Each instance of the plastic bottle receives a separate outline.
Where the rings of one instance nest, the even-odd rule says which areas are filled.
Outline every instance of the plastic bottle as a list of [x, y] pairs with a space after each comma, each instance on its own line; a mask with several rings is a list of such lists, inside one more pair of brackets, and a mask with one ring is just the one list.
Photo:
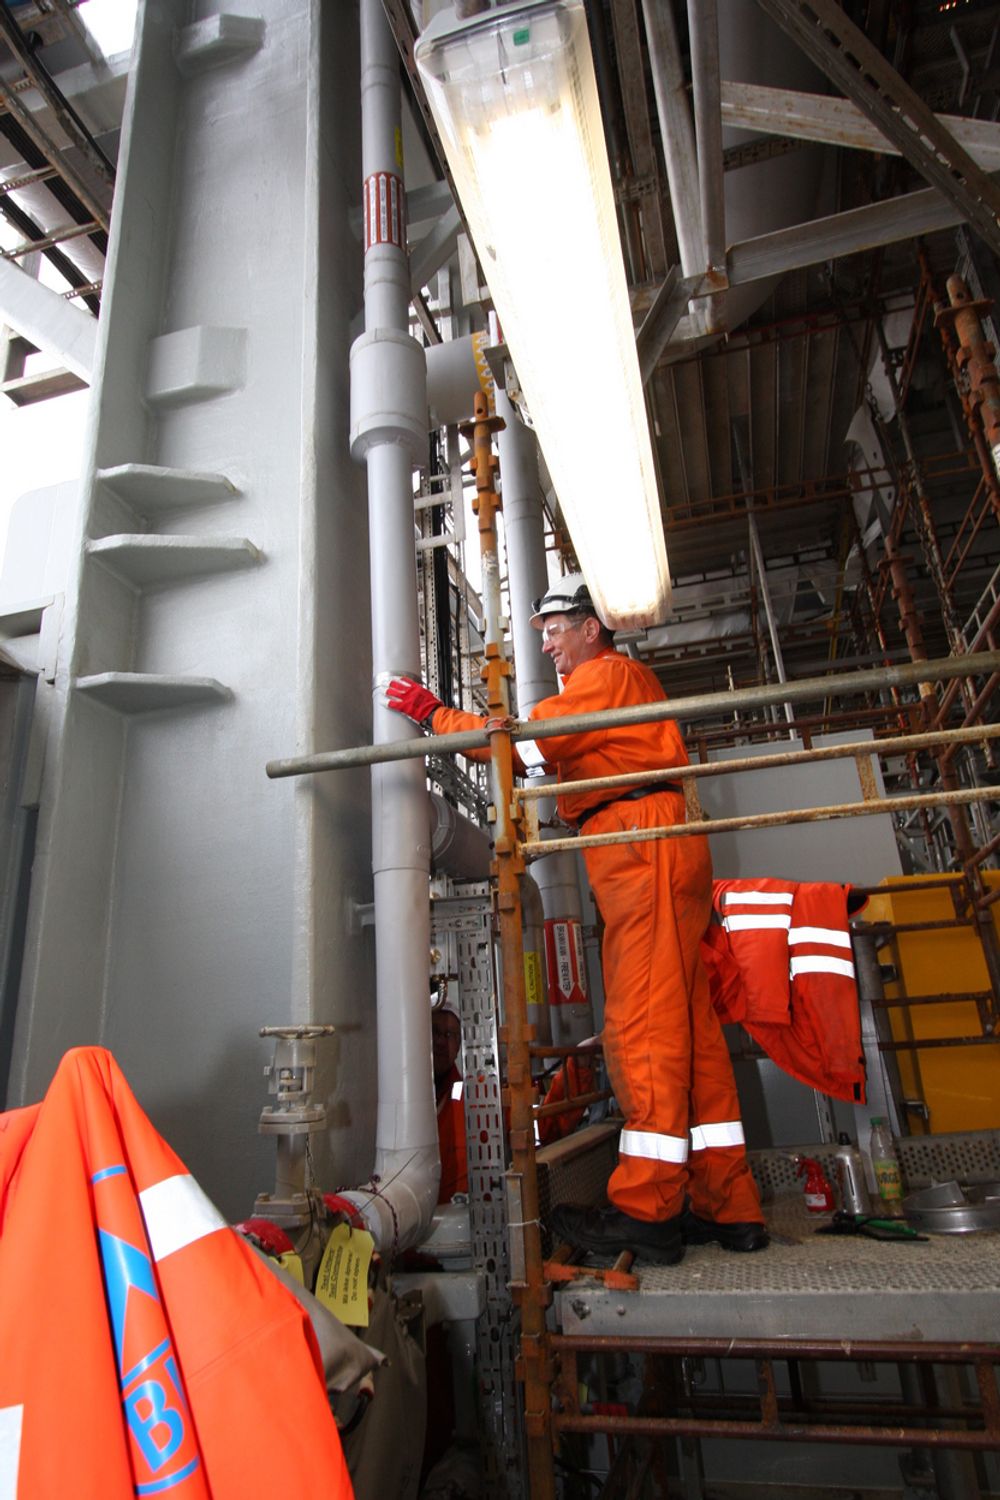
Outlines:
[[885, 1117], [872, 1117], [871, 1122], [872, 1129], [869, 1148], [875, 1177], [883, 1208], [889, 1216], [899, 1216], [902, 1212], [900, 1207], [903, 1196], [903, 1183], [899, 1159], [894, 1139]]
[[846, 1132], [840, 1132], [835, 1157], [835, 1169], [842, 1211], [855, 1216], [863, 1216], [869, 1214], [869, 1201], [862, 1156]]
[[800, 1156], [797, 1160], [797, 1169], [799, 1177], [805, 1175], [804, 1193], [806, 1209], [812, 1213], [833, 1213], [835, 1206], [833, 1190], [819, 1162], [814, 1159]]

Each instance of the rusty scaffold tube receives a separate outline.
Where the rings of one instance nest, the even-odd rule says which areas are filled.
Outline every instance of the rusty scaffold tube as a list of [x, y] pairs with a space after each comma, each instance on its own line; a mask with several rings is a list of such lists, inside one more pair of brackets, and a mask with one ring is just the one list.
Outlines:
[[[971, 437], [978, 456], [994, 513], [1000, 519], [1000, 378], [995, 361], [996, 350], [986, 338], [980, 316], [992, 309], [992, 300], [978, 301], [973, 299], [963, 278], [956, 274], [947, 279], [948, 305], [938, 301], [935, 306], [935, 323], [942, 335], [949, 364], [953, 363], [956, 386]], [[953, 328], [958, 349], [952, 348], [946, 339], [945, 330], [949, 325]]]
[[499, 576], [496, 516], [501, 504], [494, 482], [498, 461], [492, 450], [492, 434], [504, 425], [501, 418], [490, 417], [485, 394], [476, 392], [473, 422], [462, 429], [473, 444], [472, 468], [477, 488], [474, 506], [478, 519], [487, 619], [485, 658], [493, 814], [495, 899], [499, 923], [504, 1023], [500, 1034], [507, 1047], [507, 1076], [513, 1192], [507, 1199], [520, 1205], [520, 1222], [507, 1225], [512, 1239], [520, 1233], [523, 1249], [523, 1280], [512, 1284], [512, 1293], [520, 1313], [520, 1349], [516, 1367], [524, 1392], [524, 1415], [532, 1500], [555, 1500], [555, 1483], [551, 1420], [551, 1389], [554, 1372], [548, 1346], [546, 1311], [552, 1292], [544, 1278], [533, 1118], [534, 1097], [529, 1048], [536, 1035], [528, 1023], [523, 954], [521, 879], [525, 872], [520, 809], [514, 797], [514, 771], [508, 685], [510, 664], [505, 657], [499, 605]]

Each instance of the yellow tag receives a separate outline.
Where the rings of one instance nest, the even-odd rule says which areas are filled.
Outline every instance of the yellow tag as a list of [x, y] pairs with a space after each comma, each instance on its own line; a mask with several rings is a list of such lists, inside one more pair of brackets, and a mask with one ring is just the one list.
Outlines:
[[395, 147], [396, 163], [401, 172], [404, 166], [403, 147], [403, 141], [401, 128], [397, 126], [395, 129]]
[[540, 954], [536, 951], [525, 951], [524, 958], [525, 999], [528, 1006], [541, 1005], [543, 1001], [541, 962]]
[[368, 1298], [368, 1271], [373, 1249], [373, 1238], [366, 1230], [353, 1229], [345, 1224], [338, 1224], [329, 1238], [318, 1272], [315, 1295], [343, 1324], [353, 1327], [367, 1327], [369, 1321]]
[[279, 1263], [285, 1271], [289, 1273], [295, 1280], [304, 1286], [304, 1275], [301, 1257], [293, 1252], [286, 1252], [277, 1258]]

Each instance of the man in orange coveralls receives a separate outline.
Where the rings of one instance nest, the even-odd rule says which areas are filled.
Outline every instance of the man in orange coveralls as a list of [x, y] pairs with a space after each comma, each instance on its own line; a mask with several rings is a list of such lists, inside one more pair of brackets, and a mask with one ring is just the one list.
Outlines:
[[[768, 1245], [757, 1190], [747, 1164], [736, 1089], [727, 1046], [711, 1002], [698, 947], [711, 915], [711, 863], [705, 838], [691, 837], [588, 848], [583, 855], [604, 922], [605, 1054], [611, 1082], [625, 1119], [606, 1209], [563, 1204], [552, 1213], [556, 1234], [585, 1250], [614, 1255], [625, 1249], [667, 1265], [682, 1259], [685, 1243], [717, 1242], [729, 1250], [755, 1251]], [[565, 686], [561, 694], [538, 702], [529, 718], [544, 719], [661, 700], [665, 696], [651, 670], [614, 650], [612, 636], [596, 615], [583, 575], [571, 573], [550, 588], [531, 616]], [[686, 750], [675, 722], [664, 721], [519, 742], [522, 767], [553, 766], [563, 781], [686, 765]], [[665, 776], [663, 782], [605, 795], [601, 791], [558, 797], [562, 819], [593, 835], [674, 823], [684, 819], [683, 792]], [[482, 719], [447, 707], [418, 683], [397, 678], [387, 687], [387, 703], [426, 729], [445, 734], [479, 726]]]

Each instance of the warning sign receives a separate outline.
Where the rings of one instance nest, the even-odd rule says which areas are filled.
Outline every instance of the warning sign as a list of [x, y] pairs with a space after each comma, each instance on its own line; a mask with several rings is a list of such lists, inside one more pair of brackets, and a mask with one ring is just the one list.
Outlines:
[[549, 997], [550, 1004], [580, 1004], [586, 1001], [587, 996], [581, 924], [577, 921], [549, 919], [545, 923], [545, 940]]
[[340, 1224], [333, 1231], [327, 1244], [318, 1272], [315, 1295], [343, 1324], [353, 1327], [367, 1327], [369, 1320], [368, 1297], [368, 1271], [373, 1250], [373, 1238], [367, 1231]]

